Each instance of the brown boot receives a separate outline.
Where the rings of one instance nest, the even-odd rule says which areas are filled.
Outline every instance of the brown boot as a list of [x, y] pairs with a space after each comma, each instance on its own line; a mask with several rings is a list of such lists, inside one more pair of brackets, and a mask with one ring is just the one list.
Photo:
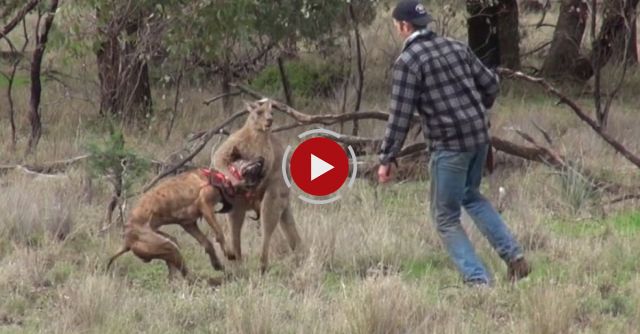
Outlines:
[[531, 271], [531, 267], [523, 256], [511, 261], [508, 265], [508, 280], [514, 283], [519, 280], [528, 276]]

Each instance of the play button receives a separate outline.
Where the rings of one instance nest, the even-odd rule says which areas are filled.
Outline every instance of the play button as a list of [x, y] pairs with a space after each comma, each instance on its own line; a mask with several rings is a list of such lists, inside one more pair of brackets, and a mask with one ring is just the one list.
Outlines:
[[312, 181], [334, 168], [333, 166], [327, 163], [313, 154], [311, 154], [311, 181]]
[[336, 142], [330, 139], [322, 137], [315, 137], [304, 141], [295, 149], [291, 157], [290, 166], [291, 176], [296, 185], [303, 191], [308, 194], [316, 196], [325, 196], [336, 192], [345, 182], [348, 177], [349, 171], [349, 161], [346, 153], [342, 147]]

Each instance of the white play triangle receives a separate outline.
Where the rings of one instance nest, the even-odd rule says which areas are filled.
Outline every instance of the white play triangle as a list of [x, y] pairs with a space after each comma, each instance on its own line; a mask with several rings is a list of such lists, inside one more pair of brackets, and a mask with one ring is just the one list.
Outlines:
[[312, 181], [331, 170], [334, 169], [334, 166], [328, 163], [323, 160], [312, 154], [311, 155], [311, 181]]

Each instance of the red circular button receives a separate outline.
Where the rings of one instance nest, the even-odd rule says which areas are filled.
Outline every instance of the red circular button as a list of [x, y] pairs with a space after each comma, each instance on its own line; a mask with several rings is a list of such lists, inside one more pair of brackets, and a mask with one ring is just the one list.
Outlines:
[[342, 186], [348, 177], [349, 169], [349, 164], [347, 155], [343, 148], [335, 141], [321, 137], [316, 137], [304, 141], [293, 152], [290, 163], [290, 167], [292, 179], [301, 190], [311, 195], [318, 196], [325, 196], [335, 192]]

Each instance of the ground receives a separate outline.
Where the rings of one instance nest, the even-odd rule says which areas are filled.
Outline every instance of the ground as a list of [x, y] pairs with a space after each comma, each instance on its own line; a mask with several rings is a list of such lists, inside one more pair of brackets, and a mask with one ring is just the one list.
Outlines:
[[[70, 170], [64, 177], [44, 178], [13, 172], [0, 176], [0, 333], [120, 333], [124, 332], [301, 333], [366, 333], [427, 332], [484, 333], [635, 332], [640, 324], [640, 248], [636, 247], [640, 231], [640, 211], [633, 200], [602, 207], [605, 194], [591, 190], [579, 176], [498, 154], [498, 169], [483, 182], [483, 191], [502, 208], [504, 218], [522, 244], [534, 270], [530, 277], [512, 286], [505, 279], [507, 269], [466, 216], [463, 223], [494, 278], [493, 288], [465, 288], [442, 246], [427, 213], [429, 179], [426, 173], [419, 179], [379, 187], [361, 178], [339, 203], [316, 207], [293, 198], [294, 214], [309, 254], [302, 259], [293, 258], [281, 240], [274, 241], [269, 273], [262, 277], [259, 272], [260, 231], [255, 222], [247, 220], [243, 236], [245, 264], [227, 264], [233, 279], [216, 289], [202, 283], [167, 283], [165, 264], [154, 261], [146, 265], [129, 253], [119, 258], [110, 272], [105, 271], [106, 261], [122, 244], [120, 226], [115, 226], [105, 233], [99, 232], [110, 193], [106, 181], [95, 181], [89, 198], [83, 184], [84, 170], [81, 165]], [[602, 178], [631, 186], [640, 184], [639, 171], [610, 148], [565, 107], [532, 86], [507, 81], [493, 111], [493, 133], [525, 144], [510, 128], [517, 127], [537, 136], [532, 121], [549, 131], [554, 141], [553, 147], [575, 163]], [[44, 135], [33, 163], [73, 157], [86, 152], [87, 143], [96, 140], [95, 88], [83, 84], [80, 71], [72, 95], [54, 83], [46, 84], [43, 100]], [[188, 134], [212, 126], [222, 118], [218, 106], [203, 107], [203, 99], [215, 95], [215, 87], [194, 87], [184, 91], [182, 111], [170, 141], [164, 141], [167, 118], [155, 119], [146, 133], [126, 132], [127, 145], [144, 157], [160, 159], [180, 148]], [[390, 26], [382, 24], [367, 32], [370, 62], [364, 106], [370, 110], [384, 110], [387, 100], [385, 71], [374, 66], [393, 60], [398, 41], [383, 42]], [[637, 116], [639, 75], [636, 69], [630, 73], [612, 111], [609, 132], [640, 154], [640, 120]], [[166, 230], [177, 237], [189, 267], [200, 276], [221, 276], [212, 271], [202, 247], [176, 227]], [[24, 148], [28, 132], [26, 113], [28, 90], [24, 86], [16, 92], [20, 134], [19, 150]], [[522, 45], [531, 50], [551, 32], [527, 27], [538, 18], [532, 15], [521, 23], [528, 29]], [[562, 87], [588, 111], [593, 105], [589, 88]], [[304, 111], [334, 112], [339, 104], [339, 96], [334, 100], [310, 101]], [[154, 90], [158, 110], [173, 106], [173, 92]], [[22, 154], [10, 152], [3, 143], [0, 165], [18, 162]], [[381, 136], [379, 122], [363, 122], [363, 136]], [[208, 165], [211, 145], [195, 159], [199, 165]], [[8, 123], [0, 118], [0, 138], [9, 138]], [[498, 201], [498, 187], [504, 187], [507, 196]], [[535, 66], [540, 59], [534, 57], [527, 63]], [[95, 79], [88, 70], [87, 81]]]

